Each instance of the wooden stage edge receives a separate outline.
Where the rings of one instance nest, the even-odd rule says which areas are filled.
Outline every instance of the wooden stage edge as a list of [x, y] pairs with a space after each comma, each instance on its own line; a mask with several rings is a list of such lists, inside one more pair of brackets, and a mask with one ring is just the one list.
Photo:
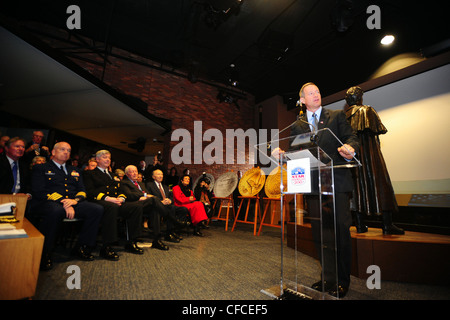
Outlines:
[[[367, 273], [367, 268], [372, 265], [380, 267], [382, 280], [390, 281], [440, 285], [450, 286], [450, 236], [408, 231], [403, 235], [383, 235], [382, 229], [370, 228], [367, 233], [357, 234], [355, 227], [351, 227], [352, 247], [352, 275], [359, 278], [366, 279], [371, 276], [372, 272]], [[297, 250], [312, 257], [317, 258], [316, 250], [312, 238], [311, 224], [298, 225], [297, 232]], [[287, 246], [295, 249], [295, 223], [287, 223]]]

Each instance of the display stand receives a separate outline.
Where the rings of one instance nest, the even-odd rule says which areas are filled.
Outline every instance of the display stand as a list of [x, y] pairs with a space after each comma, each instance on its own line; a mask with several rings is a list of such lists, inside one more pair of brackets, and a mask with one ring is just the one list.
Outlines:
[[[281, 197], [279, 198], [270, 198], [264, 197], [263, 199], [265, 202], [264, 210], [259, 229], [258, 233], [258, 237], [261, 233], [263, 225], [264, 226], [274, 227], [277, 228], [281, 228], [282, 236], [283, 241], [284, 239], [284, 224], [279, 223], [274, 221], [275, 219], [275, 211], [274, 207], [279, 203], [281, 203]], [[284, 222], [288, 222], [288, 218], [286, 214], [286, 209], [284, 206], [281, 214], [282, 214], [284, 218]], [[267, 212], [269, 212], [268, 211], [270, 207], [270, 222], [266, 223], [265, 221]], [[280, 206], [280, 211], [281, 209], [281, 204]]]
[[[214, 217], [211, 217], [208, 221], [209, 223], [209, 220], [221, 220], [225, 221], [225, 231], [227, 231], [230, 218], [230, 209], [232, 209], [233, 216], [233, 220], [236, 216], [235, 211], [234, 202], [232, 194], [228, 195], [230, 196], [224, 197], [213, 197], [214, 201], [214, 203], [212, 207], [212, 211], [215, 212], [215, 208], [218, 203], [219, 207], [218, 215]], [[224, 203], [226, 203], [226, 216], [225, 218], [221, 217], [222, 208]]]
[[[327, 139], [338, 139], [328, 128], [313, 132], [271, 141], [267, 143], [256, 145], [260, 156], [265, 155], [270, 158], [271, 163], [281, 168], [280, 188], [281, 192], [281, 214], [286, 206], [284, 195], [293, 194], [303, 194], [304, 198], [313, 199], [307, 203], [314, 203], [314, 207], [306, 208], [305, 218], [312, 224], [313, 238], [320, 266], [316, 275], [314, 270], [304, 270], [304, 264], [301, 259], [311, 258], [298, 254], [296, 241], [294, 250], [285, 247], [281, 236], [280, 283], [262, 290], [262, 292], [271, 296], [276, 299], [304, 299], [325, 300], [336, 299], [327, 292], [337, 287], [338, 266], [337, 261], [336, 230], [334, 187], [334, 170], [338, 167], [349, 167], [360, 165], [356, 158], [356, 164], [350, 163], [344, 165], [334, 166], [333, 161], [320, 147], [315, 144], [315, 137], [320, 134], [327, 135]], [[279, 146], [284, 150], [296, 150], [283, 152], [276, 157], [271, 153]], [[322, 280], [322, 291], [312, 289], [311, 285]], [[288, 175], [287, 185], [283, 185], [283, 173]], [[281, 225], [285, 223], [283, 214], [280, 215]], [[295, 226], [300, 225], [295, 213]], [[294, 201], [294, 211], [300, 205]], [[297, 238], [297, 227], [295, 227], [295, 238]], [[329, 286], [334, 283], [334, 288]]]
[[[235, 217], [232, 229], [233, 232], [234, 230], [238, 221], [240, 223], [253, 224], [253, 234], [256, 235], [257, 231], [258, 220], [261, 220], [260, 198], [259, 195], [255, 195], [257, 196], [238, 196], [239, 199], [241, 199], [239, 207]], [[253, 221], [249, 221], [248, 219], [248, 215], [250, 207], [252, 200], [254, 200], [254, 217]], [[244, 201], [247, 201], [247, 203], [245, 215], [244, 219], [239, 219], [239, 215], [242, 207], [244, 203]]]

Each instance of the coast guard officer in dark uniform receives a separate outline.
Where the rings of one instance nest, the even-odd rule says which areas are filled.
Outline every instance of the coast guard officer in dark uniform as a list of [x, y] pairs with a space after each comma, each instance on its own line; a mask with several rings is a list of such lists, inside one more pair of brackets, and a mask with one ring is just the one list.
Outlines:
[[71, 219], [78, 218], [84, 220], [83, 225], [79, 235], [78, 243], [72, 252], [77, 257], [88, 261], [93, 260], [91, 250], [95, 245], [100, 223], [103, 213], [103, 209], [101, 206], [85, 201], [86, 195], [81, 174], [79, 169], [66, 163], [70, 159], [71, 146], [65, 142], [56, 143], [52, 151], [53, 159], [44, 164], [35, 165], [33, 169], [31, 184], [32, 188], [32, 210], [38, 214], [41, 218], [39, 228], [45, 237], [44, 243], [43, 254], [41, 262], [41, 269], [47, 270], [52, 268], [51, 253], [53, 249], [56, 235], [58, 229], [65, 218]]
[[120, 258], [111, 246], [118, 241], [117, 222], [118, 216], [126, 220], [129, 239], [125, 245], [125, 251], [136, 254], [144, 254], [144, 250], [137, 245], [137, 238], [141, 236], [142, 220], [143, 208], [141, 204], [126, 201], [127, 197], [121, 190], [121, 180], [108, 169], [111, 163], [111, 153], [107, 150], [101, 150], [96, 153], [97, 168], [83, 172], [83, 176], [88, 200], [94, 203], [101, 205], [104, 209], [104, 216], [102, 220], [102, 238], [105, 245], [104, 249], [99, 253], [104, 257], [111, 260], [117, 260]]

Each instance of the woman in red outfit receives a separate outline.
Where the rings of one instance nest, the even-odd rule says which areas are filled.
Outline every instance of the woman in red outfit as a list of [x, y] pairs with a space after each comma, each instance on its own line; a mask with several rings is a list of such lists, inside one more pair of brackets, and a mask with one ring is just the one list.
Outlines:
[[191, 218], [192, 223], [194, 227], [194, 235], [202, 235], [199, 230], [199, 227], [206, 227], [205, 223], [208, 218], [205, 211], [204, 206], [201, 202], [196, 200], [191, 189], [189, 188], [190, 180], [190, 176], [186, 175], [183, 175], [179, 184], [173, 187], [173, 194], [174, 204], [177, 206], [181, 206], [186, 207], [189, 211]]

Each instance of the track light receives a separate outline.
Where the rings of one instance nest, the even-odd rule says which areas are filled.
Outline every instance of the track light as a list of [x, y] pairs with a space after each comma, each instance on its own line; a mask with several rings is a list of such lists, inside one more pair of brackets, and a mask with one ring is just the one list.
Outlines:
[[385, 36], [384, 36], [382, 40], [379, 42], [384, 45], [389, 45], [393, 43], [395, 39], [396, 38], [392, 35], [387, 35]]

